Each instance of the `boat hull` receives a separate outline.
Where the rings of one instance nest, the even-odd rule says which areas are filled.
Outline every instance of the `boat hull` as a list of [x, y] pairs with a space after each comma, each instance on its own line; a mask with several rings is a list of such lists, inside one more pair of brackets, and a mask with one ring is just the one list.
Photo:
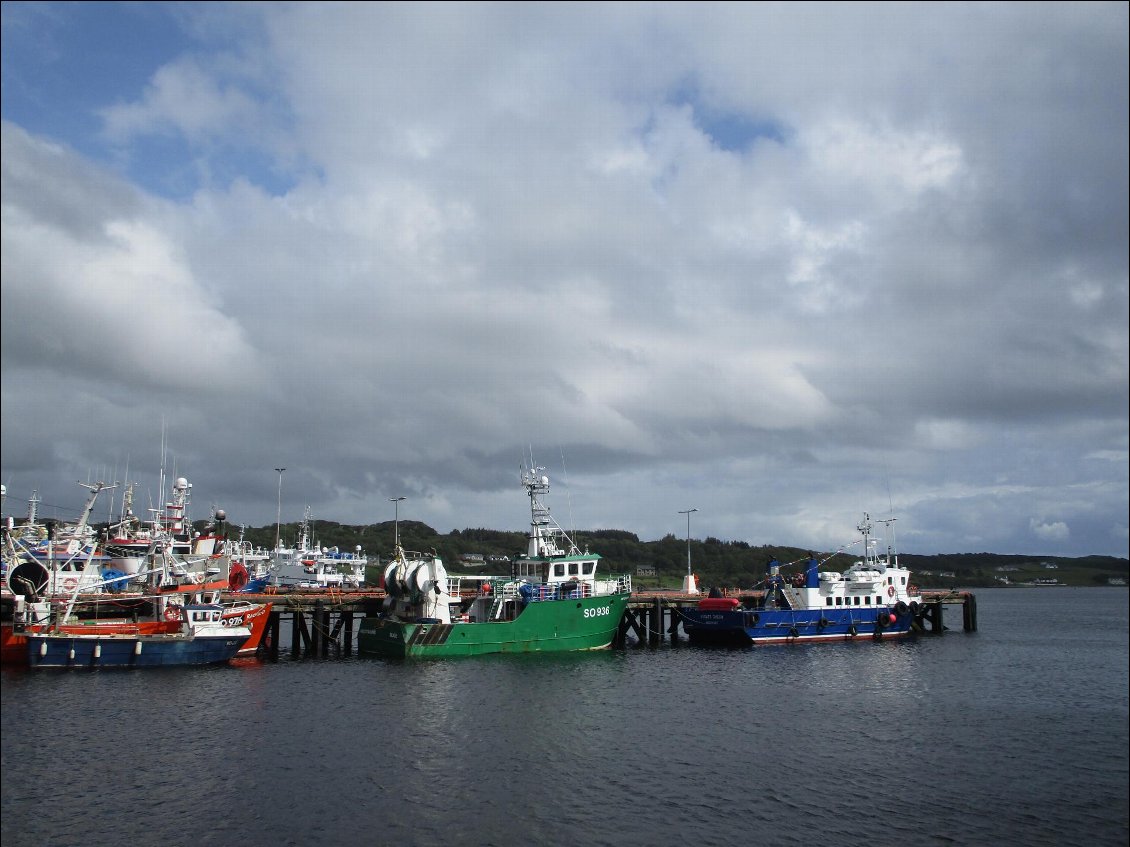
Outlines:
[[[117, 635], [130, 636], [172, 635], [179, 632], [181, 624], [179, 618], [161, 620], [140, 621], [124, 620], [107, 620], [62, 624], [61, 631], [68, 635]], [[225, 625], [231, 627], [248, 627], [252, 633], [237, 650], [236, 657], [247, 657], [256, 655], [267, 629], [272, 604], [233, 603], [224, 608], [222, 619]], [[5, 623], [0, 629], [0, 662], [5, 666], [27, 665], [29, 658], [28, 636], [32, 634], [45, 634], [49, 629], [47, 625], [31, 625], [17, 629], [13, 624]]]
[[31, 668], [58, 668], [62, 669], [105, 668], [178, 667], [223, 664], [234, 658], [247, 636], [212, 635], [191, 637], [162, 635], [143, 636], [117, 635], [75, 635], [53, 634], [28, 634], [28, 663]]
[[894, 608], [881, 607], [877, 609], [792, 610], [782, 609], [685, 609], [679, 613], [684, 630], [694, 643], [794, 643], [840, 641], [871, 638], [877, 640], [905, 637], [913, 631], [914, 616], [910, 611], [899, 615]]
[[560, 652], [607, 649], [614, 640], [629, 598], [628, 593], [575, 599], [530, 602], [514, 620], [448, 624], [424, 622], [406, 622], [390, 618], [372, 617], [361, 620], [358, 637], [358, 651], [363, 654], [402, 658], [455, 657], [506, 653]]
[[0, 626], [0, 663], [4, 666], [27, 664], [27, 645], [26, 636], [22, 633], [17, 633], [13, 625], [6, 623]]

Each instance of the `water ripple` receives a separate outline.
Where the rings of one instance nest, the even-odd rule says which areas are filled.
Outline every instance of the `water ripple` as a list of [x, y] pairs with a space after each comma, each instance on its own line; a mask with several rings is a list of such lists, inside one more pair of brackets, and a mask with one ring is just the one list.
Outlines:
[[241, 844], [245, 847], [350, 843], [413, 845], [783, 845], [891, 843], [1125, 846], [1128, 840], [1128, 729], [1126, 592], [1095, 590], [978, 592], [980, 631], [880, 644], [870, 642], [707, 650], [685, 644], [564, 656], [517, 656], [420, 663], [363, 659], [290, 661], [185, 671], [56, 674], [4, 672], [1, 822], [4, 847], [51, 845]]

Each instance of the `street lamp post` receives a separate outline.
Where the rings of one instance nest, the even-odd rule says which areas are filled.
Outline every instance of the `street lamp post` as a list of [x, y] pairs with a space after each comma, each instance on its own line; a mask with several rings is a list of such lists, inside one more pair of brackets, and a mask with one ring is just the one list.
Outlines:
[[286, 468], [274, 468], [279, 475], [278, 484], [278, 505], [277, 512], [276, 535], [275, 551], [277, 552], [280, 546], [281, 524], [281, 496], [282, 476]]
[[693, 508], [688, 510], [680, 510], [679, 514], [687, 514], [687, 576], [684, 582], [684, 593], [697, 593], [697, 588], [694, 583], [691, 561], [690, 532], [690, 517], [691, 513], [698, 512], [697, 508]]
[[389, 498], [390, 502], [394, 502], [395, 506], [394, 531], [394, 545], [396, 550], [399, 550], [398, 517], [399, 502], [405, 500], [406, 498], [402, 496], [394, 498]]

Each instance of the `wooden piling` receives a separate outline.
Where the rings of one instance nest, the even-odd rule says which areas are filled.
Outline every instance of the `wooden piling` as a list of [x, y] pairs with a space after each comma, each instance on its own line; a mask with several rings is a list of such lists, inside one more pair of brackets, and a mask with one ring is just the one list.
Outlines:
[[659, 646], [663, 628], [662, 624], [663, 616], [662, 602], [661, 598], [657, 597], [653, 599], [651, 609], [651, 621], [648, 629], [649, 637], [649, 646]]
[[304, 623], [301, 611], [295, 611], [292, 616], [291, 629], [291, 657], [296, 659], [301, 656], [301, 644], [302, 646], [301, 632], [304, 627]]
[[977, 629], [977, 615], [976, 598], [974, 594], [970, 593], [966, 593], [963, 603], [963, 629], [967, 632], [975, 632]]

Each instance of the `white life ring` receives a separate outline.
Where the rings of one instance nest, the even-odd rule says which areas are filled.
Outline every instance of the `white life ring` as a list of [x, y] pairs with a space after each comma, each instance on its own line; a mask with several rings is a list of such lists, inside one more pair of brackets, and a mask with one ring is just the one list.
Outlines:
[[63, 581], [63, 586], [64, 590], [69, 591], [73, 591], [77, 587], [78, 583], [77, 579], [73, 578], [68, 578]]
[[164, 616], [167, 621], [176, 621], [181, 619], [181, 614], [179, 610], [176, 606], [169, 606], [165, 609]]
[[896, 594], [896, 590], [893, 585], [888, 587], [887, 593], [889, 597], [893, 598]]

